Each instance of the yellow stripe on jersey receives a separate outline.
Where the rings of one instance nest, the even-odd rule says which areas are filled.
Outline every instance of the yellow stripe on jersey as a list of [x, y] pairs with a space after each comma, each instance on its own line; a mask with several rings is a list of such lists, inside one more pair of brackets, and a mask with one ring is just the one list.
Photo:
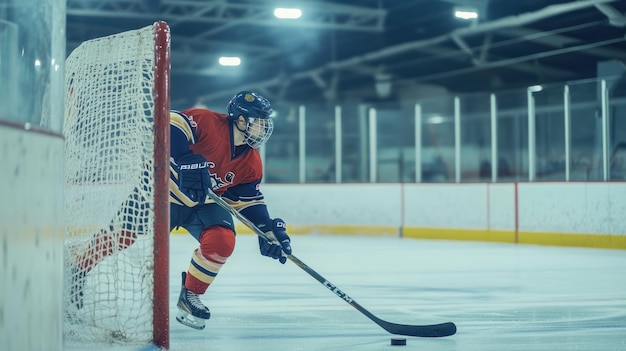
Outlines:
[[186, 136], [188, 141], [192, 144], [196, 142], [191, 123], [187, 117], [183, 114], [175, 111], [170, 111], [170, 125], [174, 126], [183, 132]]
[[225, 197], [223, 199], [231, 206], [238, 211], [240, 211], [244, 209], [252, 206], [261, 204], [265, 204], [264, 200], [262, 199], [258, 200], [244, 201], [238, 200], [240, 201], [234, 201]]
[[175, 181], [170, 178], [170, 202], [180, 205], [183, 205], [189, 207], [193, 207], [199, 203], [190, 199], [179, 189]]

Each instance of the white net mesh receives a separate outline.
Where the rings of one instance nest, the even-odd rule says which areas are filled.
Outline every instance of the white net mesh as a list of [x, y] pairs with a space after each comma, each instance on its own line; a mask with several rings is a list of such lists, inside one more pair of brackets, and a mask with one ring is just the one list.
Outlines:
[[66, 187], [65, 206], [67, 229], [66, 237], [65, 300], [66, 321], [64, 327], [66, 340], [94, 341], [149, 342], [152, 338], [153, 279], [154, 205], [153, 156], [154, 142], [152, 117], [154, 112], [154, 30], [150, 27], [85, 42], [73, 51], [66, 61], [66, 114], [64, 126]]

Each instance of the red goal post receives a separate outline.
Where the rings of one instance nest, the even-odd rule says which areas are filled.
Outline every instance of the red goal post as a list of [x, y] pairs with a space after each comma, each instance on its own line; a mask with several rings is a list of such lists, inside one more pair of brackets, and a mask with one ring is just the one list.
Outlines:
[[161, 348], [169, 348], [169, 185], [170, 32], [166, 22], [157, 22], [150, 26], [84, 42], [68, 56], [65, 67], [66, 89], [64, 130], [65, 144], [65, 215], [66, 229], [65, 242], [64, 305], [65, 317], [64, 328], [65, 342], [81, 344], [86, 341], [124, 343], [153, 343]]

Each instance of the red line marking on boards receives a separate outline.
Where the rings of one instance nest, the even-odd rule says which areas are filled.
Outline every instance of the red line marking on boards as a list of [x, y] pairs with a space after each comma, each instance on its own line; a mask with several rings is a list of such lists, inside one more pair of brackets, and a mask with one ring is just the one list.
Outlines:
[[490, 224], [490, 190], [491, 184], [487, 183], [487, 202], [486, 200], [487, 206], [486, 210], [487, 216], [487, 228], [489, 232], [491, 227]]
[[518, 182], [514, 182], [514, 202], [515, 222], [515, 243], [519, 243], [519, 208], [518, 187]]
[[399, 234], [398, 232], [399, 237], [403, 238], [403, 229], [405, 225], [405, 191], [406, 191], [404, 183], [401, 183], [401, 188], [400, 192], [401, 198], [401, 211], [400, 216], [401, 216], [400, 221]]

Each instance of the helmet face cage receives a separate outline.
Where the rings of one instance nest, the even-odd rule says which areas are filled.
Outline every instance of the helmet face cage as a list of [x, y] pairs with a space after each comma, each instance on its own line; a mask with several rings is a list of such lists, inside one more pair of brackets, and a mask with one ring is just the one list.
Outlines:
[[254, 148], [258, 148], [266, 142], [270, 137], [272, 133], [274, 128], [272, 119], [256, 118], [250, 117], [247, 124], [246, 129], [244, 132], [244, 140], [250, 147]]
[[[228, 118], [235, 124], [237, 128], [244, 133], [244, 140], [251, 148], [258, 148], [266, 142], [270, 137], [273, 131], [273, 121], [270, 116], [273, 112], [269, 101], [261, 95], [251, 91], [242, 91], [235, 95], [228, 104]], [[237, 123], [239, 116], [243, 116], [247, 121], [245, 129], [240, 129]]]

